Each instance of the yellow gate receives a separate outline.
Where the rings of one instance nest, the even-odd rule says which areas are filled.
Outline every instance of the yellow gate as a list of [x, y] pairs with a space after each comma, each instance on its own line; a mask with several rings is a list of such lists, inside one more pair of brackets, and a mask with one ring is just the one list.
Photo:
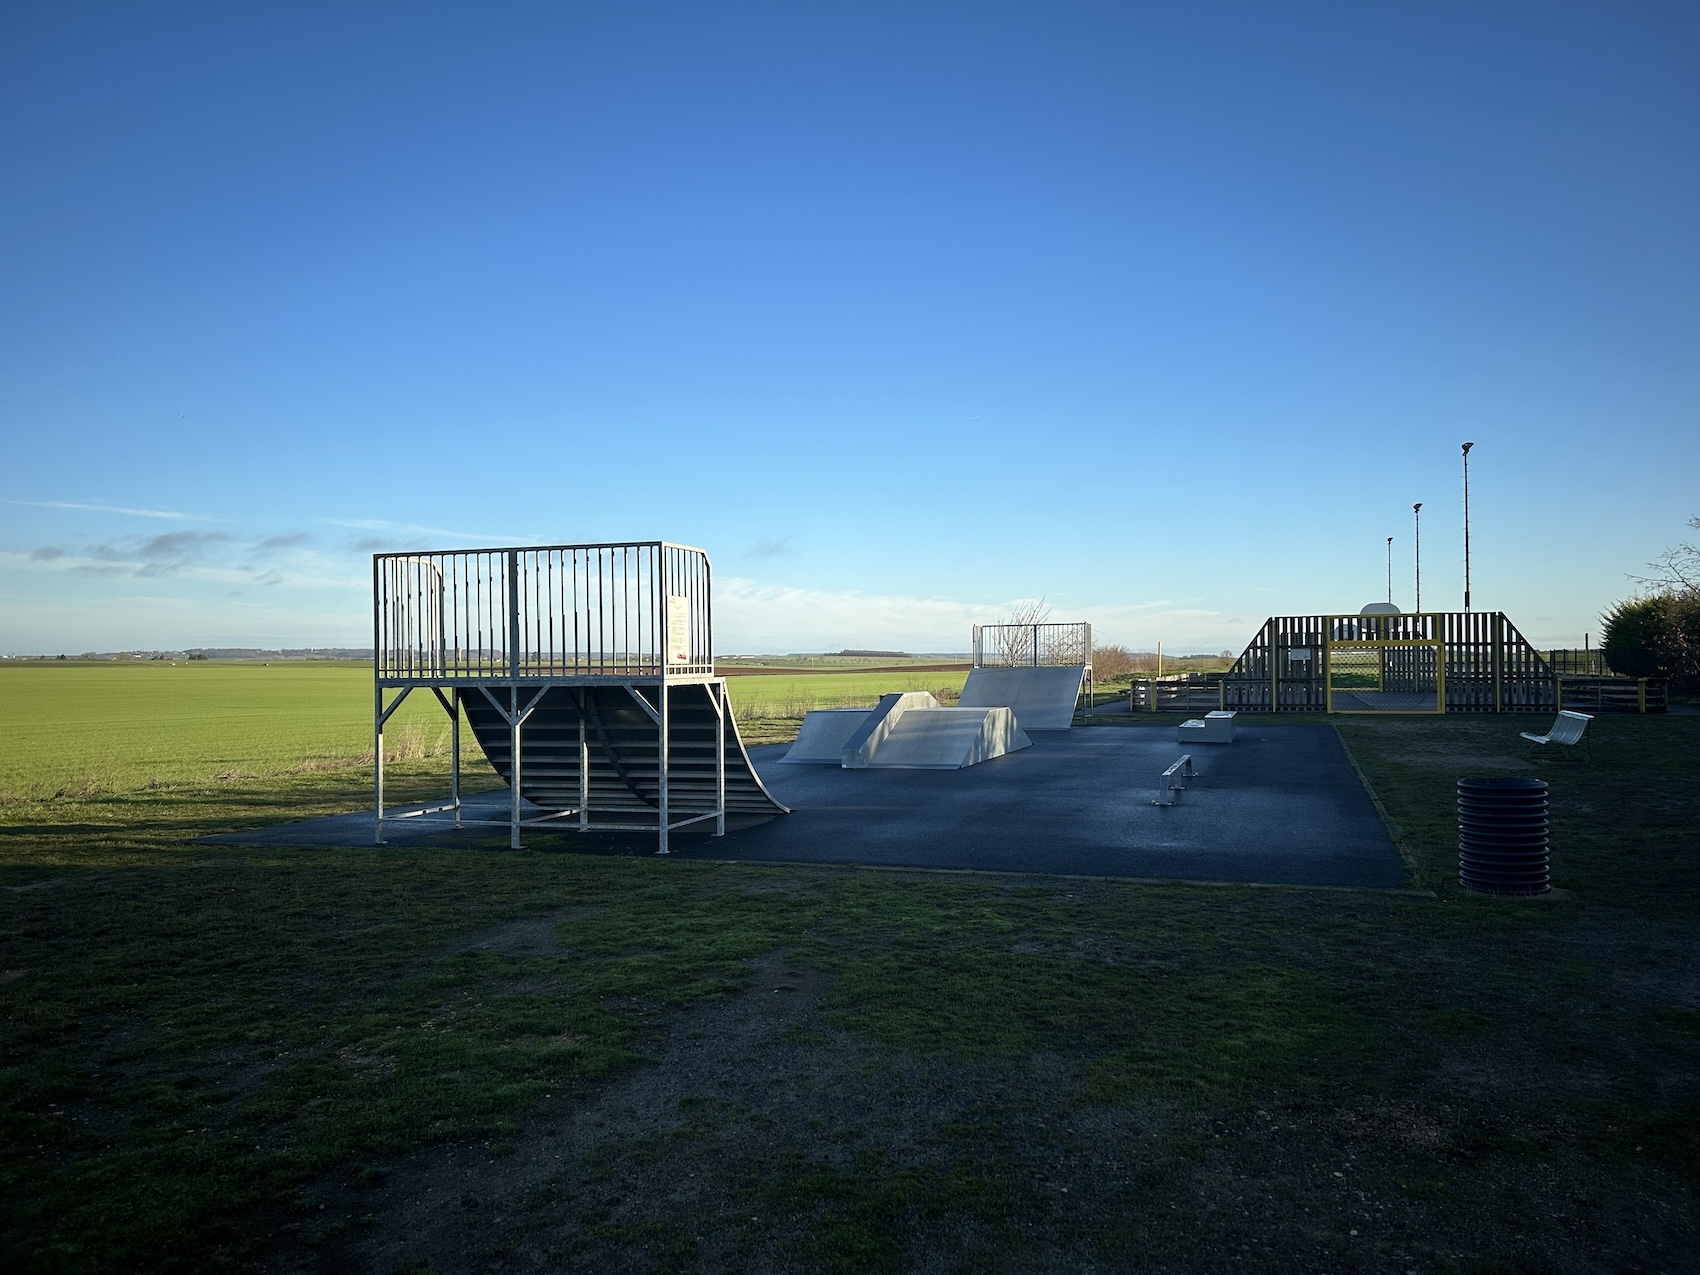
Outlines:
[[1363, 623], [1360, 617], [1330, 617], [1325, 632], [1323, 674], [1325, 678], [1328, 713], [1417, 713], [1440, 714], [1445, 713], [1445, 644], [1438, 638], [1386, 638], [1363, 636], [1367, 632], [1374, 632], [1381, 626]]

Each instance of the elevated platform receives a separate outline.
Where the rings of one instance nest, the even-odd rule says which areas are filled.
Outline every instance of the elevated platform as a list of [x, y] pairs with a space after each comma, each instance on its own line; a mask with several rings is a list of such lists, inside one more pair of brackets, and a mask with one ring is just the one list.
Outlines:
[[[374, 660], [374, 836], [379, 843], [395, 819], [466, 818], [460, 796], [459, 733], [463, 716], [495, 770], [509, 786], [510, 845], [518, 849], [523, 825], [575, 817], [579, 828], [651, 831], [665, 854], [671, 830], [712, 820], [716, 835], [724, 835], [727, 814], [770, 815], [787, 812], [762, 785], [741, 743], [722, 679], [714, 676], [710, 564], [703, 550], [663, 541], [384, 553], [373, 556]], [[418, 689], [430, 692], [452, 722], [451, 792], [446, 803], [390, 814], [384, 804], [384, 726], [401, 702]]]

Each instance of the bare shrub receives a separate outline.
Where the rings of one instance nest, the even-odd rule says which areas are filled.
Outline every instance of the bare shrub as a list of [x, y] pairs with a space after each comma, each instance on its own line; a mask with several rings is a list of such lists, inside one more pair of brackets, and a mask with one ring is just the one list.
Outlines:
[[1095, 682], [1105, 682], [1129, 676], [1139, 670], [1138, 656], [1126, 647], [1118, 644], [1094, 645], [1092, 657], [1093, 674]]
[[1051, 614], [1051, 608], [1042, 595], [1039, 599], [1017, 604], [1001, 624], [1008, 626], [995, 634], [994, 640], [1002, 648], [994, 652], [987, 652], [988, 656], [996, 655], [1004, 663], [1018, 665], [1030, 663], [1034, 657], [1035, 626], [1046, 622]]

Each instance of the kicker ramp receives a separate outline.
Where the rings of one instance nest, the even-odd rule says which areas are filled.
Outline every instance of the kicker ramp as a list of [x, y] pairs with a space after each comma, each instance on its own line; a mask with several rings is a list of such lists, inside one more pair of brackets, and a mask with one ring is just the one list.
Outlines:
[[934, 697], [926, 692], [888, 693], [846, 741], [840, 756], [843, 768], [961, 769], [1031, 745], [1009, 708], [941, 708]]
[[839, 708], [808, 711], [805, 715], [798, 738], [782, 761], [792, 763], [841, 765], [843, 749], [851, 736], [862, 726], [873, 710], [864, 708]]
[[1086, 665], [1067, 666], [977, 667], [971, 670], [958, 703], [959, 708], [1007, 707], [1012, 709], [1021, 727], [1027, 730], [1070, 729], [1086, 671]]
[[[546, 810], [577, 810], [580, 798], [580, 722], [588, 755], [589, 809], [595, 814], [658, 814], [659, 728], [622, 686], [557, 686], [549, 688], [521, 729], [521, 796]], [[670, 690], [669, 816], [672, 821], [716, 810], [716, 713], [708, 685], [681, 682]], [[771, 815], [789, 812], [766, 789], [747, 755], [728, 706], [724, 739], [727, 814]], [[477, 687], [462, 687], [461, 703], [485, 756], [507, 784], [512, 785], [511, 735], [507, 722]], [[657, 686], [635, 688], [654, 707]], [[521, 708], [537, 692], [520, 687]], [[491, 691], [505, 699], [506, 686]]]
[[866, 768], [939, 769], [961, 769], [1032, 745], [1009, 708], [941, 708], [904, 712], [882, 742]]

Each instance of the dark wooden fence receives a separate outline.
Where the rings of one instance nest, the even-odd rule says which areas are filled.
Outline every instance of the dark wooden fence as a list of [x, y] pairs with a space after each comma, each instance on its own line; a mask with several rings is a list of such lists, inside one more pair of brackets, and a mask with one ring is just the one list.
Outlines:
[[[1669, 698], [1664, 683], [1611, 677], [1595, 652], [1560, 653], [1591, 658], [1554, 664], [1530, 644], [1503, 613], [1470, 611], [1393, 615], [1269, 617], [1228, 672], [1136, 680], [1128, 693], [1131, 711], [1197, 713], [1219, 708], [1247, 712], [1319, 713], [1328, 711], [1329, 650], [1372, 653], [1361, 663], [1374, 669], [1376, 691], [1433, 692], [1440, 683], [1434, 647], [1414, 644], [1437, 643], [1444, 654], [1444, 712], [1555, 712], [1561, 707], [1600, 712], [1664, 712]], [[1340, 643], [1405, 643], [1414, 645], [1339, 647]], [[1568, 675], [1571, 663], [1580, 666], [1581, 676]]]

